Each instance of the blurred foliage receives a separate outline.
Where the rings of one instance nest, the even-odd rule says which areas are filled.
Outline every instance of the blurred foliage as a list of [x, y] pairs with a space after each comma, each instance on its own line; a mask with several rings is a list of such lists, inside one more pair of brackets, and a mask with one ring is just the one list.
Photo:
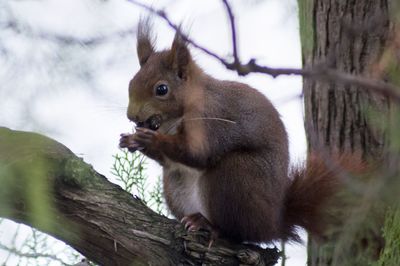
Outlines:
[[400, 210], [398, 207], [394, 209], [390, 209], [387, 213], [383, 230], [383, 236], [385, 239], [385, 246], [377, 263], [373, 265], [380, 266], [396, 266], [400, 265]]
[[[1, 265], [16, 265], [21, 266], [44, 265], [50, 266], [65, 265], [74, 265], [83, 259], [83, 257], [72, 249], [54, 238], [40, 232], [35, 229], [26, 227], [22, 225], [18, 225], [15, 230], [11, 239], [7, 244], [0, 242], [0, 249], [9, 254], [0, 261]], [[0, 236], [6, 233], [0, 230]], [[5, 220], [0, 219], [0, 225]], [[9, 231], [6, 235], [10, 235]]]
[[[329, 241], [322, 242], [310, 241], [309, 250], [309, 265], [342, 265], [346, 266], [383, 265], [400, 265], [400, 211], [399, 207], [400, 181], [400, 110], [398, 102], [390, 102], [390, 113], [386, 112], [386, 106], [375, 105], [371, 107], [370, 103], [365, 103], [364, 110], [368, 118], [363, 127], [359, 128], [351, 128], [352, 131], [368, 131], [373, 136], [385, 135], [385, 143], [381, 143], [383, 158], [371, 158], [371, 168], [365, 176], [348, 176], [348, 187], [339, 195], [337, 207], [332, 209], [332, 217], [335, 221], [336, 226], [332, 227], [328, 234]], [[386, 41], [382, 53], [375, 63], [367, 66], [372, 78], [389, 81], [400, 88], [400, 1], [390, 1], [391, 23], [391, 34]], [[315, 23], [313, 15], [313, 8], [314, 0], [298, 0], [299, 12], [300, 31], [303, 53], [303, 60], [312, 54], [314, 38], [313, 27]], [[368, 1], [360, 1], [361, 6]]]
[[[118, 70], [122, 73], [128, 69], [121, 70], [122, 65], [126, 66], [134, 53], [133, 38], [135, 31], [134, 23], [113, 23], [109, 20], [115, 10], [111, 1], [94, 1], [90, 0], [76, 1], [80, 13], [69, 21], [63, 21], [55, 16], [52, 11], [59, 13], [66, 1], [60, 3], [61, 8], [55, 8], [53, 1], [18, 1], [0, 0], [0, 81], [2, 85], [0, 89], [0, 98], [2, 102], [0, 106], [0, 120], [16, 127], [43, 132], [54, 132], [58, 127], [45, 122], [37, 114], [37, 109], [43, 107], [43, 97], [61, 96], [72, 90], [83, 90], [92, 95], [93, 99], [102, 99], [107, 97], [109, 103], [113, 100], [110, 95], [104, 95], [110, 84], [105, 84], [100, 79], [112, 71]], [[81, 28], [74, 26], [80, 21], [82, 22]], [[86, 4], [86, 14], [81, 11]], [[40, 13], [27, 12], [34, 9]], [[44, 17], [40, 12], [47, 13]]]
[[[337, 196], [332, 213], [335, 224], [327, 234], [329, 241], [320, 243], [313, 241], [309, 248], [309, 254], [318, 254], [318, 261], [313, 261], [317, 265], [342, 265], [346, 266], [383, 265], [399, 265], [400, 257], [399, 249], [400, 237], [399, 209], [400, 179], [400, 110], [394, 102], [390, 114], [366, 107], [365, 111], [368, 115], [369, 130], [384, 132], [387, 142], [383, 150], [383, 159], [376, 161], [372, 161], [378, 158], [371, 158], [370, 167], [364, 175], [347, 175], [347, 185], [345, 190]], [[315, 260], [315, 256], [308, 256], [313, 258]]]
[[[387, 153], [385, 161], [381, 169], [380, 184], [381, 189], [376, 193], [380, 196], [379, 200], [387, 206], [384, 218], [382, 233], [382, 237], [384, 241], [384, 246], [377, 261], [369, 264], [383, 266], [395, 266], [400, 265], [400, 200], [398, 196], [400, 193], [400, 107], [398, 103], [393, 102], [390, 115], [384, 119], [383, 114], [372, 113], [373, 125], [376, 125], [380, 130], [384, 130], [387, 136], [389, 145], [385, 147]], [[373, 67], [373, 75], [377, 78], [388, 80], [399, 87], [400, 83], [400, 7], [399, 1], [390, 1], [390, 8], [392, 23], [392, 34], [389, 39], [379, 61]], [[381, 122], [386, 121], [386, 125]]]

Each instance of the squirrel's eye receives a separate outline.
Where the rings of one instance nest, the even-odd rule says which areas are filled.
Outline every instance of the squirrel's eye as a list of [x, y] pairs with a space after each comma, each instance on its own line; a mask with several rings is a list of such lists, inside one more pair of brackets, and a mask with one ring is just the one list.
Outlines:
[[168, 92], [168, 86], [164, 84], [162, 84], [157, 87], [155, 92], [157, 96], [163, 96], [167, 94]]

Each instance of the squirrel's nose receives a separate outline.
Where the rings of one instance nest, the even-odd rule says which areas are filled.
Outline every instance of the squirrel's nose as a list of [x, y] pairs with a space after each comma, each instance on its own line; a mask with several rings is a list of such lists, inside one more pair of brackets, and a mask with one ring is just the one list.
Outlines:
[[127, 115], [129, 120], [135, 123], [137, 127], [143, 127], [145, 123], [144, 121], [140, 121], [139, 117], [136, 115], [132, 115], [128, 113], [128, 115]]
[[140, 122], [139, 121], [139, 117], [136, 115], [134, 115], [128, 112], [127, 115], [128, 119], [133, 122], [136, 123]]
[[129, 120], [137, 124], [139, 122], [141, 122], [140, 116], [139, 116], [141, 109], [139, 105], [135, 104], [133, 104], [130, 102], [127, 109], [127, 116]]

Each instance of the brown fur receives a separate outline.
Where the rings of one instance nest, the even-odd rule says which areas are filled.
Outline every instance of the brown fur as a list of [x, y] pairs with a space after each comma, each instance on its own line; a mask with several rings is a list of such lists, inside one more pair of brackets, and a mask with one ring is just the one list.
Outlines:
[[[208, 219], [225, 237], [240, 241], [264, 242], [281, 238], [298, 240], [295, 230], [296, 225], [304, 227], [312, 232], [318, 229], [315, 222], [323, 201], [333, 192], [335, 179], [331, 179], [333, 175], [320, 172], [320, 165], [314, 165], [312, 159], [307, 170], [301, 169], [294, 172], [294, 181], [290, 180], [288, 173], [288, 163], [289, 159], [287, 134], [277, 111], [266, 97], [256, 90], [242, 83], [218, 80], [204, 73], [194, 62], [186, 45], [178, 33], [170, 50], [155, 52], [152, 43], [148, 23], [141, 22], [138, 33], [138, 52], [141, 68], [130, 83], [128, 115], [129, 119], [136, 122], [144, 121], [154, 114], [162, 115], [163, 122], [159, 130], [155, 132], [146, 131], [134, 134], [132, 139], [144, 147], [143, 153], [156, 160], [163, 165], [164, 192], [167, 204], [173, 214], [179, 219], [185, 216], [198, 212]], [[159, 97], [154, 94], [156, 86], [162, 83], [168, 85], [170, 92], [164, 97]]]

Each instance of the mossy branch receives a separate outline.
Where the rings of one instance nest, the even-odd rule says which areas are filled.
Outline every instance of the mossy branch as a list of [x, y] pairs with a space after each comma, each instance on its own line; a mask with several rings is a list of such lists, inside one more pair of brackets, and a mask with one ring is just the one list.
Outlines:
[[141, 201], [100, 175], [63, 145], [47, 137], [34, 133], [15, 131], [0, 127], [0, 208], [0, 216], [32, 226], [57, 238], [70, 245], [89, 259], [102, 265], [220, 265], [274, 265], [280, 256], [276, 249], [262, 249], [256, 246], [235, 244], [219, 240], [208, 250], [208, 236], [207, 232], [187, 233], [178, 222], [157, 214], [144, 205]]

